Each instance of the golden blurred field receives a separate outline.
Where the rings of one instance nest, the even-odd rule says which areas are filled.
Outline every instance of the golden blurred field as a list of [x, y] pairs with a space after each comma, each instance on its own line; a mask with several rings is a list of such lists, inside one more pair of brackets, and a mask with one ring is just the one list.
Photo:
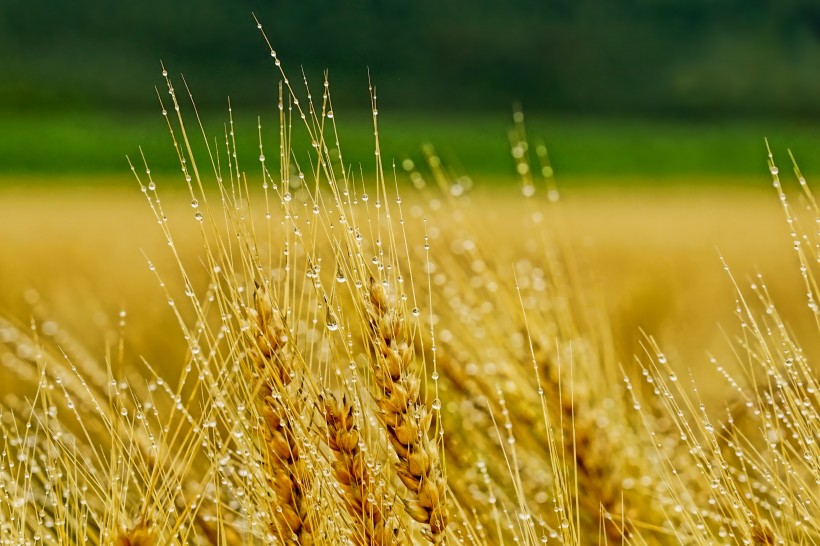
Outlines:
[[[167, 178], [128, 180], [52, 180], [47, 184], [4, 184], [1, 197], [0, 318], [1, 359], [8, 412], [4, 431], [25, 430], [36, 420], [36, 433], [11, 434], [7, 460], [25, 461], [23, 478], [52, 452], [69, 474], [100, 448], [86, 480], [94, 490], [88, 510], [102, 523], [77, 528], [98, 535], [91, 542], [129, 544], [180, 543], [231, 544], [451, 544], [464, 532], [478, 546], [527, 537], [522, 543], [605, 544], [709, 544], [732, 528], [745, 544], [774, 544], [772, 536], [789, 536], [800, 515], [779, 526], [781, 501], [795, 506], [816, 477], [813, 404], [819, 391], [810, 363], [817, 352], [816, 329], [800, 267], [811, 284], [818, 249], [813, 228], [819, 214], [809, 194], [723, 180], [656, 185], [595, 180], [562, 181], [558, 201], [530, 181], [478, 180], [472, 188], [412, 170], [394, 194], [386, 181], [313, 178], [284, 169], [280, 179], [231, 178], [217, 188]], [[18, 500], [39, 491], [0, 472]], [[112, 499], [121, 495], [128, 507], [107, 522]], [[780, 200], [791, 202], [792, 235]], [[26, 514], [26, 505], [17, 500], [9, 514]], [[786, 454], [769, 462], [769, 453], [782, 449]], [[477, 525], [497, 527], [490, 537]], [[36, 528], [50, 528], [49, 514]]]
[[[220, 48], [265, 96], [259, 116], [241, 93], [220, 116], [197, 76], [179, 78], [167, 57], [152, 117], [129, 98], [105, 99], [123, 80], [89, 57], [85, 64], [112, 85], [76, 88], [76, 105], [30, 80], [3, 101], [11, 114], [0, 147], [0, 309], [0, 546], [239, 546], [515, 546], [572, 545], [686, 546], [820, 544], [820, 220], [820, 204], [798, 166], [816, 171], [810, 152], [819, 134], [803, 114], [813, 109], [796, 94], [752, 85], [766, 102], [665, 102], [654, 88], [631, 85], [624, 103], [615, 89], [594, 85], [573, 99], [560, 74], [590, 52], [566, 48], [571, 8], [553, 28], [562, 67], [544, 90], [510, 70], [521, 36], [491, 55], [472, 55], [477, 64], [413, 54], [436, 80], [484, 73], [530, 90], [544, 109], [526, 124], [518, 105], [504, 128], [469, 92], [455, 109], [442, 108], [448, 95], [431, 89], [436, 108], [424, 113], [424, 94], [405, 87], [418, 106], [380, 116], [376, 88], [391, 100], [390, 82], [411, 82], [386, 65], [367, 68], [367, 115], [341, 86], [332, 101], [329, 70], [316, 82], [309, 65], [291, 80], [277, 51], [290, 58], [287, 36], [253, 16], [272, 75], [258, 81], [233, 47]], [[672, 88], [701, 98], [714, 75], [693, 65]], [[223, 70], [205, 42], [193, 40], [213, 76], [246, 87]], [[594, 25], [606, 46], [605, 64], [616, 66], [623, 48]], [[468, 46], [474, 36], [434, 21], [435, 32]], [[326, 49], [327, 28], [298, 38]], [[117, 43], [108, 36], [94, 44], [115, 60]], [[164, 19], [163, 28], [187, 42], [191, 32]], [[601, 89], [613, 96], [596, 107], [590, 91]], [[136, 57], [125, 54], [120, 65], [136, 71]], [[771, 81], [800, 83], [770, 69]], [[786, 116], [782, 124], [763, 122], [769, 115]]]
[[[726, 337], [737, 331], [735, 292], [719, 257], [724, 257], [738, 282], [745, 286], [754, 274], [761, 272], [787, 320], [806, 344], [811, 323], [784, 219], [774, 191], [766, 187], [745, 188], [716, 179], [712, 185], [701, 180], [695, 188], [682, 185], [654, 189], [645, 184], [625, 190], [588, 180], [574, 188], [571, 181], [563, 185], [561, 202], [542, 209], [556, 242], [576, 258], [586, 294], [605, 305], [613, 330], [619, 359], [627, 366], [640, 351], [641, 329], [654, 336], [676, 364], [697, 371], [708, 367], [707, 352], [725, 363], [732, 359]], [[137, 185], [126, 178], [115, 185], [95, 181], [64, 179], [43, 187], [6, 181], [0, 194], [0, 276], [5, 287], [0, 292], [0, 312], [25, 322], [34, 309], [65, 324], [72, 333], [91, 347], [100, 347], [107, 334], [118, 330], [118, 310], [128, 310], [127, 337], [134, 353], [152, 362], [172, 362], [187, 349], [154, 274], [146, 266], [149, 258], [168, 284], [176, 283], [176, 267], [162, 235]], [[511, 218], [521, 214], [525, 203], [513, 183], [493, 182], [493, 189], [472, 195], [477, 205], [469, 209], [490, 248], [516, 245], [520, 234], [504, 230]], [[180, 250], [190, 263], [195, 263], [202, 248], [188, 201], [170, 182], [161, 186], [163, 199]], [[403, 194], [412, 201], [413, 190], [407, 188]], [[32, 289], [40, 296], [32, 306]], [[438, 235], [446, 241], [446, 231]]]

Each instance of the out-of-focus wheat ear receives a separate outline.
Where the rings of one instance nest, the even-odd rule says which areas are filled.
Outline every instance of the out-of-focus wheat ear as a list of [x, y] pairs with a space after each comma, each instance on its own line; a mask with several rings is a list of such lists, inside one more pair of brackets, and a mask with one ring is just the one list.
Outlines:
[[753, 524], [750, 531], [750, 536], [753, 546], [773, 546], [778, 543], [770, 526], [764, 521], [758, 521]]
[[425, 535], [431, 543], [438, 544], [443, 542], [449, 520], [447, 501], [445, 494], [446, 483], [437, 446], [429, 437], [432, 415], [420, 398], [421, 383], [417, 372], [412, 339], [408, 340], [399, 307], [392, 304], [380, 283], [371, 278], [369, 289], [369, 303], [368, 310], [371, 333], [370, 338], [375, 355], [373, 374], [375, 385], [374, 397], [378, 406], [378, 416], [386, 429], [391, 444], [398, 457], [396, 472], [411, 496], [403, 502], [407, 512], [415, 521], [428, 526]]
[[136, 524], [129, 530], [121, 532], [114, 541], [114, 546], [154, 546], [156, 543], [155, 536], [151, 528], [150, 522], [142, 521]]
[[304, 406], [303, 393], [292, 382], [292, 372], [296, 357], [285, 320], [264, 286], [258, 285], [254, 297], [254, 308], [250, 310], [253, 337], [251, 355], [265, 383], [258, 394], [259, 411], [263, 418], [262, 429], [266, 450], [265, 468], [269, 485], [276, 498], [271, 511], [273, 515], [272, 530], [286, 544], [313, 544], [310, 515], [313, 508], [304, 493], [310, 488], [310, 477], [300, 453], [298, 438], [301, 431], [291, 417], [300, 413]]
[[285, 321], [279, 310], [274, 308], [273, 303], [267, 290], [264, 286], [258, 285], [254, 296], [254, 307], [249, 310], [251, 318], [254, 323], [252, 352], [256, 363], [263, 377], [268, 380], [278, 381], [277, 385], [288, 386], [292, 380], [293, 353], [289, 345], [290, 337]]
[[209, 545], [216, 546], [242, 544], [243, 540], [238, 532], [219, 518], [207, 519], [200, 513], [197, 513], [195, 517], [196, 526], [202, 537], [206, 540]]
[[335, 456], [334, 473], [344, 492], [344, 499], [348, 512], [361, 527], [353, 532], [351, 539], [357, 546], [405, 545], [407, 542], [399, 530], [392, 510], [385, 512], [385, 506], [382, 500], [382, 493], [374, 482], [373, 477], [368, 470], [365, 454], [360, 447], [360, 432], [355, 420], [353, 407], [343, 395], [341, 403], [331, 394], [325, 394], [321, 402], [328, 430], [328, 444]]

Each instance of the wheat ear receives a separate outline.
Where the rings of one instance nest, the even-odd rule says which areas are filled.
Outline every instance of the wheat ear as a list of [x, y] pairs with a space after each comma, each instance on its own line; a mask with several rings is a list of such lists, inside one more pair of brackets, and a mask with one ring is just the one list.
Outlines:
[[153, 532], [150, 530], [150, 526], [148, 522], [139, 522], [130, 529], [119, 534], [115, 540], [114, 546], [154, 546], [156, 543]]
[[751, 539], [753, 546], [774, 546], [777, 542], [777, 541], [773, 532], [769, 525], [766, 522], [760, 521], [753, 524], [750, 531]]
[[370, 338], [376, 357], [376, 365], [373, 371], [376, 387], [375, 398], [379, 408], [379, 417], [387, 431], [389, 440], [398, 457], [396, 468], [398, 476], [414, 497], [405, 502], [406, 511], [415, 520], [429, 527], [425, 535], [431, 543], [439, 544], [443, 541], [449, 518], [445, 494], [446, 484], [437, 447], [429, 437], [432, 414], [420, 400], [420, 380], [414, 369], [414, 350], [412, 341], [404, 335], [400, 311], [391, 304], [381, 285], [371, 277], [369, 291], [369, 317], [372, 334]]
[[389, 513], [383, 511], [384, 506], [380, 501], [380, 493], [377, 489], [369, 472], [364, 453], [360, 447], [360, 433], [355, 421], [353, 407], [343, 395], [341, 403], [331, 395], [325, 395], [322, 405], [328, 429], [328, 444], [335, 457], [334, 474], [344, 490], [346, 507], [349, 513], [362, 527], [361, 533], [356, 533], [350, 538], [359, 546], [401, 545], [405, 543]]
[[276, 495], [276, 505], [272, 511], [274, 515], [273, 529], [285, 544], [303, 545], [312, 543], [312, 531], [308, 516], [312, 507], [304, 495], [309, 482], [297, 441], [298, 435], [287, 404], [301, 406], [301, 394], [292, 387], [292, 372], [296, 356], [290, 342], [290, 334], [284, 319], [279, 310], [274, 306], [265, 286], [257, 286], [254, 298], [254, 308], [249, 311], [254, 324], [255, 347], [252, 352], [253, 358], [265, 382], [258, 394], [260, 409], [266, 426], [262, 427], [267, 450], [266, 468], [270, 487]]

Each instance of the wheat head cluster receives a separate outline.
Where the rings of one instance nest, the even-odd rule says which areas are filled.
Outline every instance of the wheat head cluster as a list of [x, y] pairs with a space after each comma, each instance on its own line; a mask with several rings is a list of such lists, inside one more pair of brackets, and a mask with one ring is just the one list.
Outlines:
[[[280, 77], [277, 138], [269, 138], [259, 122], [259, 151], [246, 159], [236, 148], [232, 112], [217, 140], [207, 135], [187, 88], [182, 97], [167, 73], [160, 101], [191, 203], [190, 218], [166, 217], [160, 188], [144, 157], [132, 164], [135, 179], [178, 267], [165, 272], [148, 262], [180, 327], [172, 335], [188, 347], [183, 362], [146, 362], [115, 340], [101, 356], [88, 351], [54, 320], [0, 320], [0, 363], [31, 391], [5, 394], [0, 405], [0, 544], [56, 544], [138, 546], [181, 544], [381, 545], [710, 544], [820, 544], [820, 386], [808, 357], [781, 317], [763, 279], [737, 286], [737, 326], [729, 335], [737, 360], [713, 368], [727, 395], [719, 405], [706, 404], [692, 378], [677, 371], [650, 334], [643, 334], [643, 352], [627, 363], [616, 358], [605, 308], [585, 284], [590, 278], [571, 250], [563, 247], [550, 218], [558, 196], [545, 147], [530, 146], [518, 113], [510, 145], [521, 192], [502, 235], [488, 231], [479, 199], [471, 197], [470, 180], [454, 175], [430, 149], [425, 165], [384, 163], [379, 147], [377, 96], [371, 86], [375, 154], [376, 176], [366, 176], [344, 157], [327, 78], [314, 95], [306, 78], [290, 81], [271, 47], [272, 62]], [[820, 328], [816, 271], [820, 255], [820, 210], [798, 169], [799, 195], [792, 206], [770, 152], [769, 167], [792, 239], [809, 307]], [[197, 261], [186, 260], [174, 236], [175, 222], [195, 222], [203, 243]], [[295, 149], [291, 143], [300, 132], [310, 139], [309, 149]]]

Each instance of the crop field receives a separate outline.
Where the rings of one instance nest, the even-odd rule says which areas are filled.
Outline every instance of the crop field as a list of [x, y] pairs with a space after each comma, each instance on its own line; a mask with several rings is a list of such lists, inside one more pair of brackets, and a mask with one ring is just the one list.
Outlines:
[[[784, 217], [773, 189], [767, 183], [741, 189], [741, 181], [699, 178], [696, 184], [653, 189], [648, 181], [637, 181], [633, 189], [619, 189], [606, 179], [568, 180], [558, 203], [545, 203], [544, 213], [550, 239], [578, 261], [580, 289], [607, 312], [620, 360], [628, 364], [640, 347], [640, 329], [660, 340], [684, 370], [708, 368], [708, 354], [731, 355], [726, 331], [736, 327], [735, 298], [730, 275], [723, 267], [722, 257], [742, 286], [759, 273], [765, 277], [793, 327], [800, 332], [811, 332], [811, 318], [805, 307], [795, 253], [791, 247]], [[149, 260], [168, 271], [174, 265], [166, 243], [136, 183], [127, 176], [94, 175], [40, 179], [28, 177], [8, 178], [0, 203], [0, 215], [4, 220], [0, 233], [4, 251], [0, 261], [0, 274], [7, 287], [0, 295], [5, 313], [27, 319], [34, 307], [26, 300], [34, 295], [52, 317], [68, 324], [87, 343], [100, 343], [106, 331], [118, 330], [118, 311], [126, 310], [130, 319], [125, 333], [142, 355], [153, 359], [168, 350], [178, 354], [186, 348], [183, 338], [176, 334], [173, 314], [165, 307], [156, 276], [148, 267]], [[514, 178], [502, 180], [492, 177], [482, 190], [480, 179], [470, 196], [472, 220], [482, 227], [477, 236], [491, 246], [518, 248], [524, 245], [522, 234], [509, 229], [511, 219], [520, 214], [526, 203]], [[161, 182], [166, 207], [182, 244], [178, 245], [189, 261], [199, 260], [198, 224], [193, 220], [183, 181], [168, 177]], [[408, 180], [402, 194], [409, 202], [420, 199]], [[449, 237], [445, 231], [437, 237], [446, 245]], [[20, 178], [31, 186], [23, 191]]]
[[627, 187], [605, 178], [568, 177], [561, 183], [528, 175], [517, 154], [518, 177], [453, 177], [433, 155], [424, 166], [405, 162], [395, 177], [338, 174], [325, 151], [311, 160], [331, 166], [303, 177], [292, 152], [246, 174], [233, 167], [197, 178], [188, 159], [177, 177], [135, 168], [136, 177], [7, 175], [0, 193], [0, 260], [1, 356], [5, 396], [0, 539], [9, 545], [37, 536], [56, 544], [475, 544], [649, 544], [774, 543], [777, 536], [812, 544], [817, 532], [813, 520], [815, 382], [808, 362], [818, 350], [814, 317], [813, 235], [797, 221], [817, 214], [810, 194], [787, 184], [797, 212], [784, 214], [785, 193], [757, 177], [656, 184], [639, 178]]
[[271, 47], [279, 96], [259, 118], [232, 105], [225, 119], [199, 113], [174, 76], [163, 69], [159, 116], [20, 112], [0, 122], [0, 545], [423, 545], [776, 545], [820, 543], [820, 385], [814, 363], [820, 355], [820, 210], [811, 188], [820, 133], [808, 123], [734, 123], [533, 117], [532, 123], [516, 110], [508, 127], [490, 117], [380, 114], [374, 86], [366, 115], [348, 120], [332, 106], [330, 83], [296, 91]]
[[373, 2], [197, 0], [94, 3], [3, 0], [0, 11], [0, 546], [820, 546], [820, 153], [820, 8], [811, 0], [768, 2], [437, 1]]

